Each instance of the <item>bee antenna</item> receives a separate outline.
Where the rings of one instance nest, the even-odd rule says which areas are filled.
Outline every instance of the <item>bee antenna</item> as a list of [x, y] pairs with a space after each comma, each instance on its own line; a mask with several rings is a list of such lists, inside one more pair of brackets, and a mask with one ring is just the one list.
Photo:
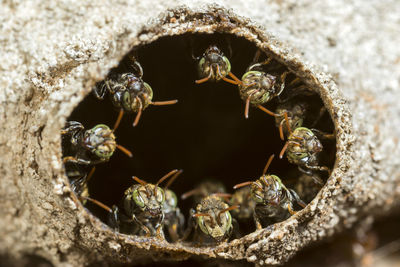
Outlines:
[[269, 158], [267, 163], [264, 169], [262, 174], [265, 175], [273, 159], [275, 155], [273, 153]]
[[284, 116], [286, 124], [286, 125], [290, 134], [292, 134], [292, 130], [290, 126], [288, 116], [286, 111], [284, 112]]
[[215, 223], [213, 218], [210, 214], [206, 213], [197, 213], [192, 216], [197, 217], [205, 216], [209, 217], [211, 219], [211, 223], [214, 225]]
[[280, 123], [279, 128], [279, 132], [281, 140], [284, 140], [283, 125], [284, 121], [283, 119]]
[[288, 140], [288, 143], [299, 147], [302, 145], [298, 143], [298, 142], [290, 140], [289, 142]]
[[131, 177], [137, 182], [143, 186], [147, 185], [147, 182], [144, 181], [135, 176]]
[[159, 180], [155, 185], [154, 190], [154, 194], [157, 195], [157, 189], [158, 185], [168, 178], [172, 175], [180, 171], [176, 169], [174, 170], [173, 170], [168, 173], [161, 178]]
[[136, 97], [136, 100], [139, 102], [140, 106], [134, 121], [133, 126], [134, 128], [137, 125], [140, 119], [142, 113], [143, 105], [141, 99], [138, 97]]
[[239, 208], [239, 205], [235, 205], [230, 207], [229, 207], [220, 211], [219, 212], [217, 217], [217, 221], [220, 226], [221, 224], [221, 220], [220, 218], [221, 214], [222, 214], [231, 210]]
[[195, 80], [195, 83], [198, 84], [203, 83], [207, 81], [211, 78], [212, 72], [210, 71], [209, 75], [207, 77], [197, 80]]
[[111, 213], [112, 211], [112, 209], [106, 205], [99, 201], [91, 198], [90, 197], [80, 196], [80, 199], [84, 199], [89, 201], [98, 206], [106, 210]]
[[265, 175], [263, 175], [262, 178], [263, 183], [267, 186], [269, 186], [269, 184], [267, 180]]
[[276, 114], [262, 106], [263, 105], [257, 105], [258, 108], [263, 111], [269, 115], [274, 116], [274, 117], [278, 115]]
[[121, 109], [118, 116], [116, 121], [113, 127], [112, 133], [113, 131], [114, 133], [119, 126], [121, 121], [124, 114], [124, 110], [122, 109]]
[[152, 105], [160, 106], [165, 105], [170, 105], [178, 103], [178, 100], [169, 100], [167, 101], [161, 101], [151, 102]]
[[249, 182], [245, 182], [238, 184], [237, 184], [232, 188], [235, 189], [236, 189], [250, 185], [254, 182], [252, 181], [247, 181]]
[[223, 198], [228, 199], [232, 197], [232, 194], [217, 192], [219, 193], [214, 193], [210, 195], [213, 196], [214, 196]]
[[130, 151], [126, 148], [122, 146], [117, 144], [116, 147], [125, 154], [129, 157], [132, 157], [133, 156], [131, 151]]
[[192, 215], [195, 217], [207, 216], [210, 217], [212, 220], [212, 216], [210, 214], [204, 213], [197, 213]]
[[234, 81], [238, 84], [243, 84], [243, 82], [236, 77], [232, 72], [229, 72], [228, 75], [232, 78], [233, 78]]
[[178, 172], [180, 171], [177, 169], [175, 169], [171, 171], [165, 175], [161, 178], [159, 180], [156, 184], [156, 186], [157, 186], [172, 175], [173, 175]]
[[218, 217], [223, 213], [224, 213], [231, 210], [237, 209], [241, 206], [239, 205], [234, 205], [232, 206], [222, 210], [218, 213]]
[[197, 188], [196, 188], [194, 189], [193, 189], [181, 195], [181, 199], [184, 200], [187, 198], [200, 192], [201, 191]]
[[234, 80], [229, 79], [222, 75], [220, 71], [219, 65], [217, 65], [217, 73], [219, 77], [223, 80], [227, 82], [235, 85], [242, 84], [242, 82], [235, 76], [230, 72], [228, 73], [230, 77], [235, 77], [233, 78]]
[[286, 151], [289, 144], [289, 140], [288, 142], [286, 142], [279, 155], [279, 158], [282, 159], [285, 152]]
[[246, 98], [245, 111], [245, 116], [246, 120], [248, 118], [249, 110], [250, 103], [250, 99], [252, 95], [253, 94], [249, 95], [247, 99]]
[[178, 176], [179, 178], [179, 176], [183, 171], [181, 168], [179, 171], [174, 174], [174, 176], [172, 176], [172, 177], [168, 182], [165, 187], [166, 190], [174, 181], [175, 181]]

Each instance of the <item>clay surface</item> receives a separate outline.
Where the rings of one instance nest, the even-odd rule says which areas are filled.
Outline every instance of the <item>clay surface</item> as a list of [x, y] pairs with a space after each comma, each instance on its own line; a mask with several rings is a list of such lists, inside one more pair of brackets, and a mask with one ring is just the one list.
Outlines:
[[[400, 36], [397, 31], [400, 20], [400, 4], [396, 1], [339, 1], [319, 3], [310, 0], [296, 1], [248, 1], [223, 2], [201, 1], [187, 3], [180, 1], [107, 1], [85, 3], [73, 1], [6, 1], [1, 4], [0, 13], [0, 73], [0, 113], [2, 129], [0, 135], [0, 211], [0, 253], [16, 259], [32, 255], [38, 255], [57, 265], [76, 266], [99, 262], [107, 263], [124, 262], [140, 263], [166, 259], [181, 260], [195, 254], [205, 256], [236, 260], [242, 259], [262, 265], [283, 263], [307, 245], [388, 213], [400, 204], [400, 155], [398, 141], [400, 130], [400, 109], [397, 102], [400, 97]], [[221, 31], [245, 37], [280, 61], [318, 90], [335, 122], [337, 137], [337, 161], [332, 176], [316, 198], [304, 209], [288, 220], [220, 246], [207, 248], [190, 247], [183, 244], [171, 244], [144, 237], [116, 235], [96, 218], [88, 214], [71, 192], [68, 181], [63, 172], [59, 131], [74, 108], [90, 91], [95, 82], [101, 80], [133, 46], [153, 41], [161, 36], [181, 34], [189, 31], [208, 32]]]

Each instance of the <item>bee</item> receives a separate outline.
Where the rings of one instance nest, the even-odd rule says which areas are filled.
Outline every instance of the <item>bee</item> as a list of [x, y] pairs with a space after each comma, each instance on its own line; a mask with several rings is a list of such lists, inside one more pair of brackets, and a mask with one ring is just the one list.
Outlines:
[[239, 89], [239, 93], [242, 100], [245, 101], [245, 118], [248, 118], [250, 104], [262, 109], [262, 105], [268, 102], [281, 94], [285, 87], [285, 80], [288, 72], [284, 72], [279, 76], [268, 73], [261, 70], [261, 67], [270, 63], [272, 59], [269, 59], [261, 63], [257, 63], [250, 66], [242, 77], [241, 81], [238, 85]]
[[309, 203], [317, 194], [320, 190], [321, 188], [321, 184], [315, 182], [316, 180], [321, 181], [323, 180], [319, 177], [316, 178], [314, 177], [318, 175], [314, 173], [313, 175], [303, 174], [299, 177], [298, 176], [297, 181], [294, 187], [295, 190], [301, 198], [303, 200], [307, 203]]
[[272, 116], [274, 116], [275, 120], [276, 127], [278, 127], [281, 140], [285, 140], [285, 136], [289, 136], [290, 132], [289, 129], [295, 129], [303, 125], [305, 119], [305, 115], [307, 111], [307, 104], [304, 102], [296, 102], [291, 101], [279, 104], [274, 112], [271, 111], [262, 106], [258, 107], [263, 111]]
[[85, 166], [90, 166], [109, 161], [115, 150], [117, 148], [130, 157], [132, 157], [132, 153], [122, 146], [117, 144], [115, 140], [114, 130], [111, 130], [106, 124], [99, 124], [90, 129], [86, 130], [80, 122], [74, 121], [67, 121], [66, 126], [60, 131], [64, 142], [63, 146], [64, 154], [72, 154], [72, 156], [67, 156], [63, 157], [64, 164], [72, 164], [72, 166], [66, 168], [67, 170], [67, 175], [70, 177], [74, 176], [80, 178], [85, 175]]
[[232, 206], [238, 206], [238, 209], [236, 209], [232, 210], [232, 216], [239, 220], [240, 221], [245, 221], [251, 218], [252, 218], [254, 210], [256, 203], [253, 199], [251, 195], [251, 188], [249, 187], [245, 187], [235, 191], [235, 193], [230, 197], [229, 204]]
[[209, 242], [214, 242], [218, 243], [225, 242], [229, 239], [233, 231], [233, 227], [234, 223], [231, 215], [229, 211], [238, 208], [238, 206], [230, 206], [226, 203], [217, 195], [209, 195], [211, 196], [204, 197], [196, 207], [196, 209], [191, 209], [191, 219], [189, 227], [189, 233], [194, 227], [195, 233], [194, 240], [202, 242], [205, 240]]
[[[279, 157], [282, 158], [285, 153], [289, 162], [298, 166], [299, 170], [302, 172], [313, 176], [316, 183], [323, 184], [322, 180], [317, 175], [313, 175], [313, 171], [325, 171], [330, 173], [330, 169], [325, 166], [319, 166], [319, 155], [323, 149], [322, 143], [321, 142], [315, 133], [317, 133], [327, 138], [331, 138], [335, 135], [325, 134], [317, 130], [304, 127], [300, 127], [296, 128], [292, 131], [288, 124], [288, 127], [290, 134], [287, 141], [284, 146], [280, 153]], [[285, 120], [288, 121], [287, 116], [286, 116]]]
[[178, 241], [183, 234], [185, 219], [178, 206], [178, 199], [176, 195], [172, 190], [168, 189], [173, 182], [182, 172], [182, 170], [180, 170], [172, 177], [164, 188], [165, 200], [163, 206], [163, 210], [165, 218], [164, 221], [164, 227], [170, 238], [174, 242]]
[[87, 197], [83, 199], [88, 200], [104, 209], [108, 212], [108, 223], [115, 231], [119, 231], [122, 229], [130, 229], [126, 231], [130, 234], [150, 236], [155, 236], [160, 239], [165, 239], [163, 230], [165, 217], [164, 209], [165, 193], [163, 189], [159, 187], [159, 184], [174, 175], [181, 172], [178, 170], [173, 170], [159, 179], [159, 181], [154, 185], [144, 181], [135, 176], [132, 177], [139, 184], [134, 184], [124, 192], [123, 204], [124, 212], [123, 214], [116, 205], [111, 208], [96, 200]]
[[[263, 71], [263, 67], [269, 65], [273, 58], [269, 58], [262, 62], [253, 64], [248, 67], [245, 73], [240, 80], [234, 79], [231, 83], [238, 85], [240, 97], [245, 103], [245, 118], [248, 118], [250, 104], [251, 104], [261, 109], [264, 107], [262, 105], [270, 101], [281, 94], [285, 87], [285, 82], [286, 76], [290, 73], [286, 71], [279, 75], [274, 74]], [[258, 50], [252, 62], [257, 62], [261, 54], [261, 50]]]
[[295, 202], [304, 208], [306, 204], [301, 200], [295, 191], [287, 188], [282, 182], [278, 176], [270, 174], [266, 174], [274, 155], [271, 155], [265, 167], [262, 175], [258, 180], [241, 183], [234, 186], [235, 189], [250, 185], [251, 189], [251, 196], [256, 203], [254, 210], [254, 219], [257, 229], [262, 229], [264, 225], [268, 225], [271, 223], [282, 221], [288, 218], [297, 212], [294, 211], [294, 204]]
[[143, 81], [143, 70], [140, 64], [134, 59], [133, 64], [136, 74], [132, 72], [114, 75], [110, 78], [106, 79], [100, 86], [96, 86], [93, 91], [95, 97], [102, 100], [107, 92], [109, 93], [113, 105], [120, 110], [117, 122], [114, 128], [116, 128], [122, 119], [124, 112], [133, 113], [137, 113], [133, 126], [137, 125], [140, 119], [143, 110], [144, 110], [150, 105], [166, 105], [177, 104], [177, 100], [162, 101], [154, 102], [152, 101], [153, 95], [153, 91], [149, 84]]
[[[95, 167], [94, 166], [88, 174], [86, 172], [84, 175], [74, 179], [71, 179], [70, 182], [72, 190], [76, 193], [78, 197], [84, 197], [82, 198], [89, 197], [89, 193], [88, 184], [89, 181], [93, 175], [95, 171]], [[83, 199], [82, 202], [84, 206], [86, 203], [86, 199]]]
[[[202, 83], [209, 81], [220, 81], [221, 79], [232, 84], [236, 84], [241, 81], [231, 72], [231, 65], [229, 60], [219, 48], [215, 45], [210, 45], [205, 51], [199, 60], [198, 65], [198, 72], [201, 79], [195, 81], [196, 85]], [[233, 80], [227, 78], [228, 74]]]

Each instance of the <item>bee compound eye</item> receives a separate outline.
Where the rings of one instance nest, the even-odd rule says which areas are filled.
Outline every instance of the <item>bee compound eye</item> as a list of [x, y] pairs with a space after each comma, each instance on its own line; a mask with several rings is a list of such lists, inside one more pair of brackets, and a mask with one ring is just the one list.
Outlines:
[[137, 189], [133, 191], [133, 199], [136, 204], [141, 208], [143, 208], [145, 205], [144, 200], [141, 195], [138, 189]]

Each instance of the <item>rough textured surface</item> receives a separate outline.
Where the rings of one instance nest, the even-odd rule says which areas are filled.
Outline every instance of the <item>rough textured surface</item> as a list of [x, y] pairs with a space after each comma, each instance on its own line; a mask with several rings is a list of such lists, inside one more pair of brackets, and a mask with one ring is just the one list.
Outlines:
[[[171, 20], [175, 13], [166, 14], [165, 10], [181, 5], [185, 1], [115, 1], [111, 4], [106, 1], [83, 4], [79, 1], [54, 2], [50, 1], [4, 1], [0, 9], [0, 63], [0, 113], [2, 124], [0, 139], [1, 156], [0, 167], [1, 180], [0, 253], [18, 257], [24, 255], [41, 255], [56, 264], [75, 265], [99, 261], [112, 262], [149, 261], [156, 255], [158, 259], [166, 258], [183, 259], [193, 254], [232, 259], [243, 259], [260, 264], [277, 264], [285, 261], [306, 245], [325, 238], [372, 217], [381, 215], [400, 204], [400, 151], [398, 145], [400, 109], [396, 102], [400, 97], [400, 36], [397, 31], [400, 20], [400, 4], [395, 1], [335, 1], [328, 4], [309, 0], [299, 1], [247, 1], [220, 2], [221, 7], [232, 8], [232, 13], [205, 5], [208, 1], [187, 3], [192, 10], [181, 9], [177, 14], [209, 12], [221, 18], [218, 24], [202, 19], [199, 23], [196, 16], [181, 16]], [[62, 169], [59, 130], [72, 110], [89, 91], [95, 81], [101, 80], [132, 46], [154, 40], [158, 35], [175, 34], [189, 29], [211, 32], [217, 29], [245, 36], [286, 64], [294, 71], [319, 90], [336, 124], [338, 150], [336, 168], [327, 184], [309, 206], [290, 219], [271, 228], [261, 230], [226, 245], [204, 249], [158, 242], [156, 240], [122, 235], [115, 235], [95, 218], [87, 214], [72, 195]], [[322, 71], [333, 74], [337, 86]], [[295, 49], [288, 49], [280, 41]], [[251, 19], [237, 18], [235, 14]]]

